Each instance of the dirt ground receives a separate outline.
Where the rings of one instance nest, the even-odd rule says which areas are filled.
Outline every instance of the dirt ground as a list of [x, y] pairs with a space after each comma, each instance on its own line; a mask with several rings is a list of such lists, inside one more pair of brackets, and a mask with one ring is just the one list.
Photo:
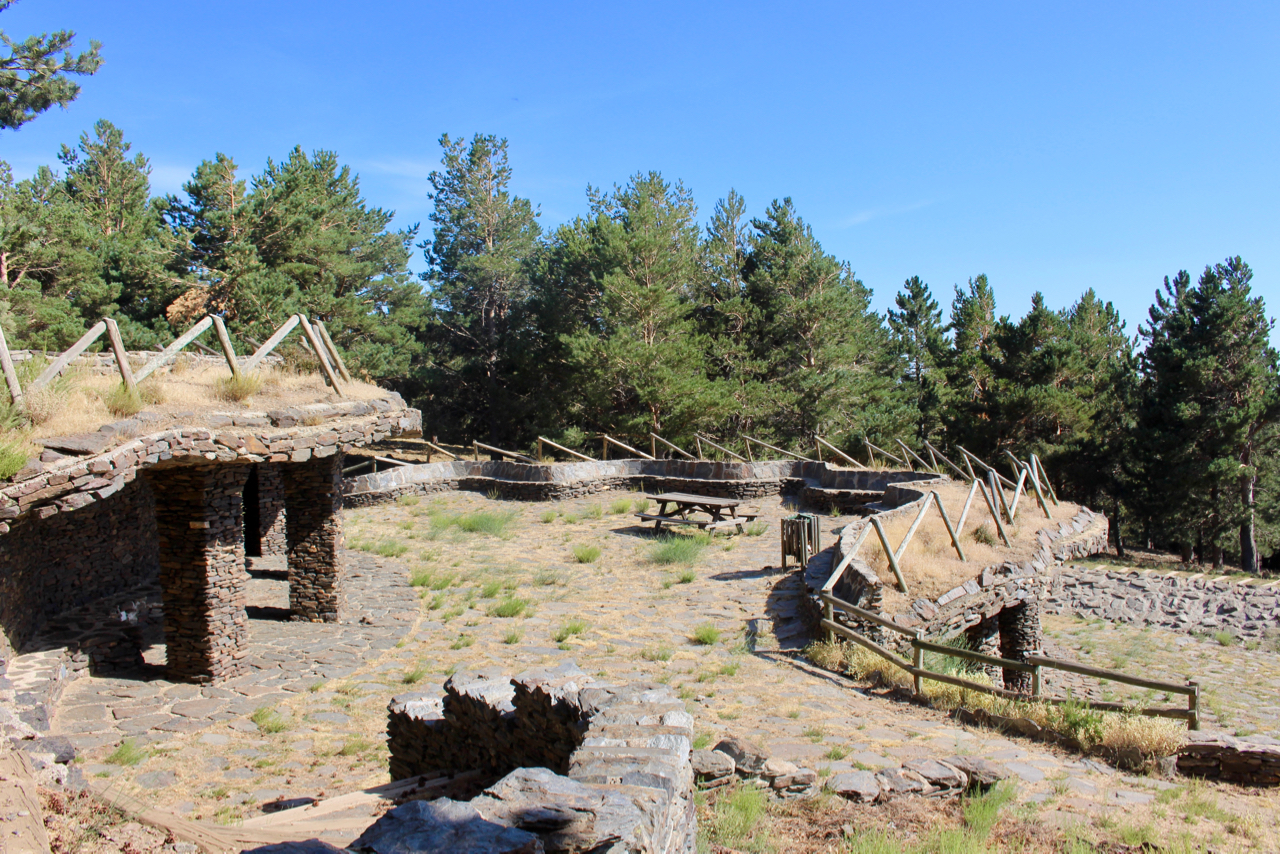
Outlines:
[[[496, 666], [512, 672], [573, 658], [585, 671], [608, 681], [655, 680], [673, 685], [695, 717], [699, 747], [732, 733], [762, 742], [773, 754], [816, 769], [822, 777], [856, 768], [876, 768], [923, 756], [981, 755], [1003, 763], [1016, 774], [1016, 795], [977, 851], [1065, 850], [1073, 838], [1106, 844], [1076, 850], [1280, 850], [1280, 800], [1274, 792], [1128, 776], [1043, 745], [959, 725], [940, 712], [917, 706], [819, 669], [804, 659], [803, 590], [798, 573], [778, 571], [778, 519], [795, 509], [776, 498], [762, 500], [764, 532], [696, 541], [670, 564], [661, 544], [631, 516], [643, 496], [620, 492], [563, 502], [520, 504], [462, 492], [345, 512], [351, 571], [398, 578], [417, 613], [395, 644], [354, 657], [341, 676], [264, 690], [241, 711], [136, 740], [143, 756], [136, 764], [112, 764], [118, 742], [103, 743], [80, 760], [88, 777], [190, 818], [233, 824], [260, 814], [262, 802], [281, 795], [326, 797], [386, 782], [385, 709], [392, 695], [432, 689], [459, 669]], [[774, 803], [758, 817], [737, 848], [754, 851], [846, 851], [864, 827], [888, 828], [898, 851], [956, 819], [955, 806], [932, 801], [873, 813], [826, 796], [807, 805]], [[253, 590], [257, 609], [279, 608], [284, 583], [261, 579]], [[63, 703], [104, 702], [92, 678], [74, 683]], [[716, 843], [717, 805], [712, 797], [703, 806], [708, 844]], [[1247, 670], [1226, 668], [1218, 690], [1226, 695]], [[823, 517], [823, 543], [850, 518]], [[317, 625], [315, 647], [323, 650], [325, 626]]]

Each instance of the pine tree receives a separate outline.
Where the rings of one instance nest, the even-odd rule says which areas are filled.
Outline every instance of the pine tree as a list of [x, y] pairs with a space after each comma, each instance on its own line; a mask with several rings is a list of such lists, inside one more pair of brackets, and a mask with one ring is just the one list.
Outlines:
[[[64, 107], [78, 96], [80, 89], [67, 75], [93, 75], [101, 65], [100, 42], [91, 41], [89, 50], [74, 56], [70, 52], [75, 36], [74, 32], [65, 30], [30, 37], [18, 43], [0, 30], [0, 40], [8, 54], [0, 58], [0, 128], [16, 129], [55, 105]], [[14, 0], [0, 0], [0, 13], [12, 6]]]
[[571, 357], [579, 369], [580, 383], [591, 424], [622, 435], [643, 436], [650, 432], [686, 438], [696, 429], [712, 429], [719, 417], [718, 392], [706, 376], [706, 343], [694, 327], [690, 298], [698, 270], [698, 228], [692, 194], [680, 184], [669, 184], [656, 172], [635, 175], [625, 187], [616, 187], [611, 195], [589, 189], [592, 212], [588, 232], [597, 264], [599, 297], [590, 326], [569, 338]]
[[904, 282], [904, 288], [894, 297], [897, 310], [889, 309], [887, 315], [891, 342], [896, 354], [904, 362], [900, 381], [913, 403], [915, 424], [913, 432], [917, 441], [939, 442], [943, 424], [942, 415], [948, 395], [946, 379], [941, 367], [948, 346], [945, 336], [948, 329], [942, 322], [942, 313], [927, 284], [916, 275]]
[[1194, 287], [1185, 271], [1166, 284], [1149, 313], [1150, 325], [1140, 330], [1148, 345], [1142, 356], [1143, 385], [1139, 419], [1143, 474], [1149, 486], [1145, 506], [1171, 540], [1184, 542], [1193, 531], [1217, 567], [1222, 565], [1231, 529], [1238, 533], [1238, 556], [1245, 571], [1256, 571], [1259, 565], [1255, 528], [1260, 443], [1280, 413], [1277, 354], [1268, 342], [1273, 323], [1266, 318], [1264, 300], [1251, 294], [1252, 271], [1238, 256], [1206, 269]]
[[431, 330], [432, 364], [427, 384], [452, 398], [452, 421], [465, 432], [482, 432], [493, 443], [509, 421], [511, 407], [522, 391], [510, 385], [512, 350], [520, 334], [513, 321], [524, 314], [530, 295], [530, 271], [540, 243], [539, 215], [529, 201], [510, 194], [511, 169], [507, 154], [507, 141], [490, 135], [476, 135], [470, 140], [451, 140], [447, 134], [441, 137], [443, 171], [431, 172], [434, 234], [431, 242], [421, 244], [430, 267], [425, 275], [436, 310]]
[[945, 368], [951, 399], [946, 418], [948, 436], [954, 441], [982, 454], [994, 447], [992, 432], [989, 395], [993, 381], [992, 363], [1000, 360], [1001, 356], [996, 341], [997, 324], [994, 293], [985, 274], [969, 279], [967, 291], [956, 285], [951, 310], [952, 345], [947, 354]]

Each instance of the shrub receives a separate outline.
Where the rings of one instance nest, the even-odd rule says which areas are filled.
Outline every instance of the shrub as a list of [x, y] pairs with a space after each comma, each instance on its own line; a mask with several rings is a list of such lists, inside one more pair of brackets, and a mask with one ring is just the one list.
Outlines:
[[584, 511], [583, 515], [589, 518], [598, 520], [603, 518], [604, 513], [604, 509], [603, 505], [593, 505]]
[[985, 522], [972, 531], [970, 535], [972, 539], [979, 543], [990, 546], [996, 546], [997, 542], [996, 535]]
[[623, 498], [619, 499], [616, 499], [611, 503], [609, 511], [612, 514], [620, 514], [627, 513], [631, 506], [631, 500], [628, 498]]
[[484, 598], [487, 599], [496, 597], [503, 587], [499, 582], [491, 581], [484, 585], [480, 593], [480, 598]]
[[566, 622], [552, 634], [552, 638], [557, 642], [563, 642], [572, 636], [582, 634], [588, 628], [588, 624], [577, 617]]
[[424, 678], [428, 671], [425, 667], [419, 665], [403, 674], [401, 681], [405, 684], [414, 684]]
[[753, 840], [766, 809], [766, 796], [763, 790], [754, 786], [740, 786], [716, 800], [708, 834], [714, 843], [727, 849], [744, 849], [750, 846], [751, 850], [756, 850]]
[[650, 507], [650, 501], [646, 498], [640, 498], [632, 502], [632, 511], [639, 513], [647, 513]]
[[1101, 740], [1103, 746], [1121, 753], [1135, 751], [1146, 760], [1171, 755], [1183, 746], [1186, 740], [1185, 731], [1179, 723], [1168, 719], [1147, 717], [1139, 714], [1105, 715]]
[[760, 536], [768, 530], [768, 526], [765, 522], [756, 520], [750, 523], [745, 528], [745, 532], [748, 536], [755, 537]]
[[710, 646], [718, 642], [721, 636], [721, 631], [709, 622], [700, 625], [695, 629], [692, 638], [694, 642], [701, 645]]
[[238, 373], [231, 376], [217, 379], [214, 384], [214, 394], [217, 399], [226, 402], [239, 402], [251, 397], [261, 391], [263, 384], [261, 375], [254, 373]]
[[429, 585], [432, 579], [432, 574], [430, 570], [414, 570], [410, 579], [410, 583], [412, 587], [425, 587]]
[[519, 642], [523, 636], [523, 631], [519, 629], [513, 629], [504, 634], [503, 638], [503, 642], [508, 645], [513, 645]]
[[660, 565], [683, 564], [689, 565], [696, 562], [710, 541], [710, 536], [705, 534], [691, 536], [685, 535], [661, 535], [650, 549], [648, 557], [651, 562]]
[[553, 510], [543, 511], [540, 517], [540, 521], [545, 524], [549, 524], [555, 521], [558, 516], [558, 512]]
[[521, 598], [512, 596], [505, 599], [491, 608], [489, 613], [494, 616], [502, 618], [512, 618], [517, 617], [524, 613], [530, 604]]
[[144, 405], [141, 394], [136, 390], [130, 391], [122, 382], [113, 388], [102, 397], [103, 402], [109, 412], [118, 417], [128, 417], [136, 414], [141, 411]]
[[591, 563], [596, 561], [600, 556], [601, 550], [598, 546], [592, 545], [580, 544], [573, 547], [572, 551], [575, 558], [579, 563]]
[[407, 495], [402, 495], [397, 498], [397, 504], [401, 506], [417, 506], [420, 502], [420, 497], [416, 495], [406, 494]]
[[105, 758], [105, 763], [121, 766], [135, 766], [141, 763], [148, 755], [146, 750], [138, 746], [134, 740], [130, 738], [122, 741], [114, 751]]
[[691, 568], [686, 568], [679, 573], [677, 577], [678, 583], [687, 584], [696, 580], [697, 576], [696, 572]]
[[1229, 631], [1221, 630], [1214, 633], [1214, 639], [1222, 646], [1231, 646], [1235, 644], [1238, 639]]

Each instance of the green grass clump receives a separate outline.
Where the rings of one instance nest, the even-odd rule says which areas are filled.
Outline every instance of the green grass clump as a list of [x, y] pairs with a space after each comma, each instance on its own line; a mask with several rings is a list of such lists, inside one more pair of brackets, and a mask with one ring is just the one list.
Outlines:
[[582, 634], [588, 628], [588, 624], [583, 620], [575, 618], [566, 622], [552, 634], [552, 639], [558, 642], [563, 642], [572, 636]]
[[423, 678], [424, 678], [428, 671], [425, 667], [418, 665], [404, 674], [401, 680], [403, 684], [415, 684]]
[[648, 556], [650, 562], [660, 565], [685, 564], [690, 565], [696, 562], [710, 541], [710, 535], [704, 534], [686, 535], [672, 534], [660, 536], [650, 550]]
[[677, 577], [677, 582], [683, 584], [687, 584], [696, 580], [697, 576], [696, 571], [691, 568], [686, 568], [679, 573]]
[[588, 518], [597, 520], [602, 519], [605, 511], [604, 505], [594, 505], [584, 510], [583, 515]]
[[745, 526], [745, 532], [748, 536], [757, 537], [765, 533], [768, 529], [768, 525], [762, 521], [754, 521]]
[[692, 640], [696, 643], [701, 645], [710, 646], [718, 642], [721, 636], [721, 631], [709, 622], [700, 625], [696, 628], [692, 636]]
[[354, 737], [347, 740], [340, 749], [336, 751], [336, 755], [348, 757], [362, 754], [373, 746], [371, 742], [362, 738]]
[[848, 749], [839, 745], [832, 745], [825, 754], [825, 758], [835, 761], [843, 760], [848, 754]]
[[505, 633], [503, 637], [504, 644], [513, 645], [519, 642], [523, 637], [523, 630], [519, 629], [514, 629]]
[[547, 510], [542, 513], [539, 520], [544, 524], [549, 524], [555, 521], [559, 514], [553, 510]]
[[257, 709], [251, 714], [250, 719], [262, 733], [279, 733], [287, 729], [287, 721], [273, 708], [264, 706]]
[[399, 496], [396, 503], [401, 506], [417, 506], [420, 502], [420, 496], [408, 494]]
[[613, 501], [610, 506], [609, 511], [613, 515], [622, 514], [628, 512], [631, 506], [631, 500], [628, 498], [621, 498]]
[[429, 570], [416, 569], [412, 573], [410, 579], [411, 586], [418, 588], [426, 587], [432, 582], [433, 573]]
[[703, 731], [697, 734], [694, 739], [692, 745], [693, 749], [699, 750], [708, 748], [711, 744], [713, 736], [711, 732]]
[[214, 382], [214, 393], [217, 398], [225, 402], [240, 402], [256, 394], [262, 389], [263, 383], [262, 377], [255, 373], [238, 373], [232, 376], [221, 378]]
[[446, 574], [435, 578], [429, 584], [431, 590], [436, 591], [441, 591], [446, 589], [452, 585], [456, 577], [451, 574]]
[[1237, 639], [1231, 632], [1223, 630], [1214, 633], [1213, 637], [1223, 647], [1232, 646], [1236, 643]]
[[132, 390], [128, 389], [122, 382], [101, 397], [109, 412], [118, 417], [130, 417], [143, 410], [144, 402], [141, 395], [136, 388]]
[[767, 836], [760, 826], [765, 815], [767, 804], [765, 792], [754, 786], [738, 786], [728, 794], [717, 799], [708, 832], [711, 841], [722, 847], [735, 850], [761, 850], [755, 843], [759, 841], [768, 843], [768, 839], [756, 840], [757, 833]]
[[466, 634], [460, 634], [456, 640], [450, 645], [450, 650], [458, 650], [469, 647], [474, 644], [474, 638]]
[[502, 589], [501, 583], [496, 581], [490, 581], [484, 585], [480, 593], [480, 598], [488, 599], [496, 597]]
[[550, 586], [563, 583], [563, 577], [558, 573], [552, 570], [544, 569], [538, 572], [534, 577], [534, 584], [541, 586]]
[[404, 554], [408, 551], [408, 546], [396, 540], [385, 540], [378, 543], [373, 550], [375, 554], [384, 557], [398, 557]]
[[515, 511], [478, 511], [460, 515], [454, 519], [454, 524], [461, 530], [468, 533], [482, 533], [494, 536], [502, 536], [515, 519], [517, 515]]
[[632, 504], [632, 511], [638, 513], [647, 513], [650, 507], [650, 501], [646, 498], [642, 498], [640, 499], [636, 499]]
[[575, 558], [579, 563], [591, 563], [596, 561], [600, 556], [601, 550], [598, 546], [585, 544], [574, 545], [572, 551]]
[[665, 662], [670, 660], [673, 655], [673, 651], [671, 647], [665, 645], [656, 647], [648, 647], [642, 650], [640, 655], [644, 660], [652, 662], [657, 661]]
[[0, 481], [9, 479], [26, 465], [28, 458], [21, 441], [12, 440], [5, 442], [0, 442]]
[[492, 616], [503, 618], [513, 618], [524, 614], [530, 603], [526, 600], [513, 596], [509, 596], [491, 608], [489, 612]]
[[139, 764], [148, 756], [148, 752], [143, 748], [139, 747], [133, 739], [124, 739], [113, 752], [106, 757], [104, 761], [108, 764], [123, 766], [135, 766]]

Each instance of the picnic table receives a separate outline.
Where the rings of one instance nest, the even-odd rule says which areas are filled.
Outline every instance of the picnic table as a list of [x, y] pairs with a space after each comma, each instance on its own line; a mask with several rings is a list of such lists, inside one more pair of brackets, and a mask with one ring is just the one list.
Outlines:
[[[663, 524], [677, 524], [692, 525], [711, 532], [721, 528], [735, 527], [742, 533], [744, 524], [754, 520], [759, 512], [754, 508], [743, 508], [740, 500], [736, 499], [697, 495], [674, 492], [645, 496], [659, 504], [657, 513], [635, 513], [639, 519], [655, 522], [655, 530], [661, 530]], [[705, 514], [708, 518], [690, 518], [693, 513]]]

